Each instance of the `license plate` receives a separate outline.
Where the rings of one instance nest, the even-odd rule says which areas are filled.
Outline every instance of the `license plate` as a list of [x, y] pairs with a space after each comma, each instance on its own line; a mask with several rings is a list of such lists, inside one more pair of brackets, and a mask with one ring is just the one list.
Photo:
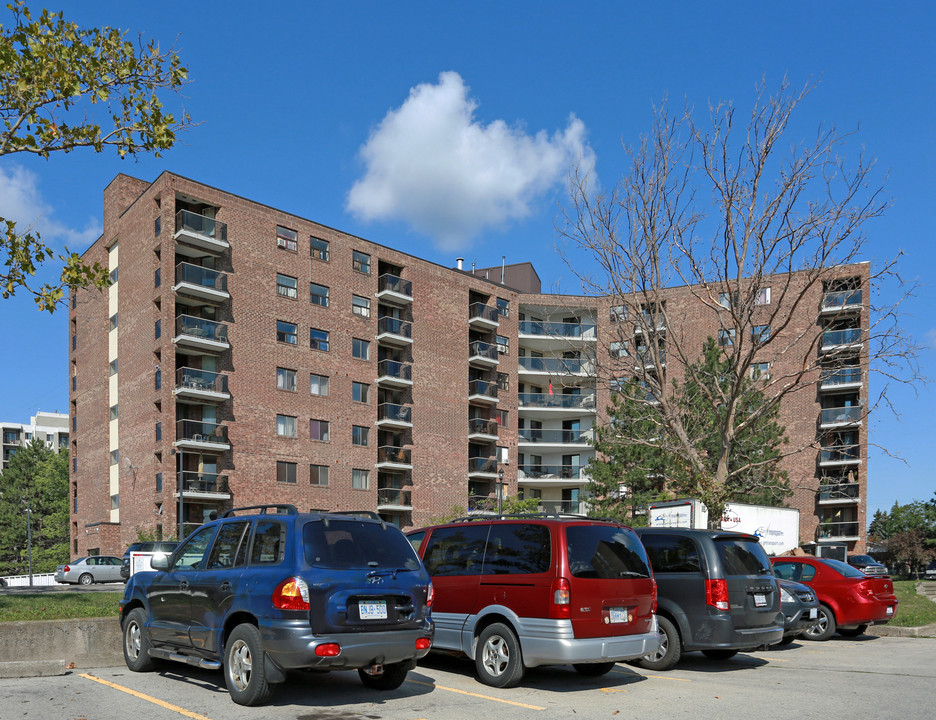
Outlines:
[[387, 619], [387, 608], [385, 599], [377, 601], [359, 601], [359, 615], [362, 620], [377, 619]]
[[767, 605], [766, 595], [762, 593], [754, 593], [754, 601], [755, 607], [766, 607]]
[[809, 612], [809, 618], [810, 620], [814, 620], [818, 618], [818, 609], [816, 608], [811, 608]]
[[886, 608], [886, 614], [890, 616], [891, 615], [893, 615], [894, 608], [891, 606], [890, 606]]
[[628, 623], [628, 614], [625, 608], [609, 608], [610, 622], [611, 624], [620, 623]]

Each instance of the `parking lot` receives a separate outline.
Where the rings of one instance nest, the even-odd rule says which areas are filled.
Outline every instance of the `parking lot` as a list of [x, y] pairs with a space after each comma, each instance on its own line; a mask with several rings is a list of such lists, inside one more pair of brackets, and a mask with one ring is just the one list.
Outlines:
[[864, 717], [932, 718], [936, 695], [936, 639], [863, 636], [858, 639], [835, 638], [825, 643], [796, 643], [781, 649], [740, 655], [718, 663], [692, 652], [671, 672], [655, 673], [620, 664], [610, 674], [598, 679], [583, 678], [567, 666], [531, 670], [518, 688], [499, 690], [482, 685], [473, 678], [473, 665], [466, 660], [434, 655], [421, 662], [399, 689], [385, 694], [363, 688], [355, 672], [305, 673], [292, 676], [287, 684], [279, 687], [269, 705], [259, 709], [239, 706], [230, 701], [221, 674], [173, 664], [161, 673], [135, 674], [122, 667], [72, 671], [64, 677], [0, 680], [0, 718], [116, 720], [144, 716], [151, 720], [168, 720], [184, 717], [196, 720], [239, 720], [243, 718], [326, 720], [357, 718], [397, 720], [476, 719], [496, 714], [498, 718], [621, 717], [748, 719], [761, 716], [834, 719]]

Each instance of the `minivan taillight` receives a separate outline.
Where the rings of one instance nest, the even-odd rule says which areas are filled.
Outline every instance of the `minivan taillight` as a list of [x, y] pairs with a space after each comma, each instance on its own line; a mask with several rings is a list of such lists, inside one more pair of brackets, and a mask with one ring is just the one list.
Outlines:
[[556, 619], [565, 619], [571, 617], [571, 610], [570, 585], [567, 579], [563, 577], [554, 579], [551, 585], [550, 592], [551, 601], [550, 606], [550, 617]]
[[714, 580], [706, 579], [706, 604], [721, 610], [725, 611], [729, 610], [729, 600], [727, 580], [723, 579]]
[[658, 590], [657, 583], [655, 578], [651, 578], [652, 586], [652, 596], [651, 613], [656, 615], [658, 607], [657, 600], [658, 602]]
[[283, 610], [310, 610], [308, 584], [301, 578], [295, 577], [291, 577], [282, 581], [273, 592], [272, 601], [275, 608]]

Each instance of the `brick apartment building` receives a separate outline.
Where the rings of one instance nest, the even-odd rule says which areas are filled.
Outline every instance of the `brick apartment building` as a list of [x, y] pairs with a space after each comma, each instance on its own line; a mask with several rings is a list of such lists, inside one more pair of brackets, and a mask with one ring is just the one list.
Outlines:
[[[70, 297], [71, 534], [74, 554], [120, 552], [140, 535], [176, 536], [181, 516], [185, 532], [226, 508], [276, 502], [311, 508], [371, 510], [404, 527], [421, 525], [457, 506], [473, 512], [496, 509], [496, 492], [540, 498], [543, 510], [583, 511], [593, 429], [609, 399], [610, 385], [596, 372], [595, 353], [614, 351], [624, 319], [610, 298], [544, 294], [529, 262], [471, 271], [439, 265], [172, 174], [163, 172], [152, 184], [119, 174], [104, 191], [104, 233], [83, 258], [109, 267], [113, 284], [102, 293], [80, 290]], [[867, 390], [867, 360], [861, 351], [867, 264], [843, 267], [844, 285], [817, 289], [801, 322], [827, 326], [818, 354], [835, 351], [838, 362], [816, 376], [816, 393], [798, 395], [782, 406], [781, 418], [791, 439], [810, 441], [823, 432], [820, 450], [787, 458], [785, 466], [797, 491], [790, 504], [801, 510], [801, 538], [862, 548], [866, 523], [866, 447], [862, 410]], [[673, 288], [666, 296], [667, 314], [703, 338], [717, 332], [698, 319], [686, 288]]]

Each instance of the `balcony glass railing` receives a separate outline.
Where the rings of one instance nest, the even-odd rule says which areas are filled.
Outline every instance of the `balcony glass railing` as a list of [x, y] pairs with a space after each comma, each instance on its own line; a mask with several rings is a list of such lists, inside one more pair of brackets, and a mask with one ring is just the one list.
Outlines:
[[181, 315], [176, 318], [176, 335], [181, 336], [187, 336], [222, 343], [227, 343], [228, 339], [227, 326], [222, 323], [186, 315]]
[[858, 529], [859, 525], [857, 521], [846, 521], [844, 522], [820, 522], [817, 533], [819, 539], [841, 538], [848, 537], [856, 537], [860, 534]]
[[862, 382], [862, 376], [861, 369], [857, 367], [846, 367], [842, 368], [823, 368], [821, 375], [821, 385], [830, 386], [850, 384], [857, 384]]
[[412, 379], [412, 365], [392, 360], [385, 359], [378, 362], [378, 377], [391, 377], [408, 381]]
[[379, 506], [396, 506], [411, 507], [411, 490], [407, 489], [387, 488], [378, 488], [377, 493], [377, 502]]
[[495, 324], [499, 322], [499, 315], [497, 307], [484, 305], [483, 303], [474, 303], [469, 306], [469, 320], [478, 319], [484, 320]]
[[3, 434], [3, 444], [19, 444], [19, 433], [5, 432]]
[[851, 483], [825, 484], [820, 485], [818, 495], [818, 500], [847, 500], [859, 498], [860, 488], [858, 483], [853, 482]]
[[859, 405], [850, 407], [828, 408], [822, 409], [821, 420], [822, 424], [849, 423], [854, 423], [860, 421], [862, 414], [862, 409]]
[[592, 339], [596, 337], [596, 324], [529, 321], [520, 321], [519, 326], [519, 334], [552, 337]]
[[665, 351], [659, 351], [656, 358], [650, 350], [638, 350], [634, 353], [638, 364], [646, 367], [655, 366], [658, 361], [661, 366], [666, 364], [666, 355]]
[[588, 372], [593, 368], [589, 361], [578, 358], [556, 358], [534, 357], [521, 357], [519, 360], [519, 366], [522, 370], [555, 374], [574, 374]]
[[176, 389], [182, 389], [222, 393], [228, 393], [228, 379], [226, 375], [201, 369], [182, 367], [176, 371]]
[[388, 316], [379, 317], [378, 324], [378, 334], [390, 334], [407, 338], [411, 338], [412, 323], [411, 322]]
[[499, 352], [497, 345], [479, 341], [474, 341], [469, 344], [469, 357], [480, 357], [490, 360], [497, 361]]
[[177, 421], [176, 441], [187, 441], [218, 444], [227, 444], [227, 426], [217, 423], [187, 419]]
[[496, 399], [498, 396], [498, 386], [495, 382], [476, 379], [469, 382], [469, 396], [481, 396]]
[[385, 420], [406, 423], [412, 423], [412, 407], [408, 405], [404, 405], [392, 403], [382, 403], [378, 405], [378, 411], [377, 416], [379, 421]]
[[497, 457], [475, 457], [473, 458], [469, 458], [469, 473], [497, 473], [498, 469]]
[[822, 447], [820, 453], [820, 462], [843, 462], [859, 460], [861, 456], [860, 445], [856, 444], [840, 445], [836, 446]]
[[591, 410], [595, 408], [595, 394], [591, 393], [574, 395], [570, 394], [525, 393], [519, 393], [519, 404], [521, 408], [547, 408]]
[[498, 502], [497, 497], [493, 495], [475, 494], [468, 495], [468, 510], [471, 512], [496, 512], [498, 508]]
[[176, 284], [185, 283], [223, 292], [227, 292], [226, 273], [183, 262], [176, 265], [175, 274], [175, 280]]
[[581, 514], [584, 506], [583, 502], [576, 500], [563, 500], [559, 501], [542, 501], [537, 511], [552, 514]]
[[860, 289], [852, 290], [828, 292], [823, 295], [822, 306], [823, 309], [834, 309], [849, 306], [861, 305], [862, 301], [862, 292]]
[[411, 281], [404, 280], [401, 278], [391, 274], [383, 274], [378, 279], [378, 293], [388, 291], [407, 297], [412, 298], [412, 285]]
[[205, 473], [190, 471], [184, 471], [181, 478], [184, 492], [229, 494], [228, 481], [227, 476], [221, 475], [214, 473]]
[[580, 479], [583, 471], [588, 465], [575, 464], [577, 465], [522, 465], [518, 466], [519, 474], [519, 478], [534, 479]]
[[847, 329], [824, 331], [822, 342], [823, 347], [846, 345], [860, 342], [862, 337], [862, 332], [861, 328], [847, 328]]
[[411, 450], [409, 449], [396, 446], [382, 446], [378, 448], [378, 463], [390, 463], [411, 465]]
[[497, 422], [493, 420], [481, 418], [473, 418], [469, 420], [469, 434], [472, 435], [480, 434], [490, 436], [497, 436], [499, 427]]
[[198, 235], [204, 236], [222, 242], [227, 242], [227, 225], [212, 218], [206, 217], [187, 210], [180, 210], [176, 215], [176, 233], [184, 231]]
[[530, 443], [573, 444], [585, 444], [590, 443], [593, 436], [593, 430], [566, 430], [520, 429], [518, 433], [519, 442]]

